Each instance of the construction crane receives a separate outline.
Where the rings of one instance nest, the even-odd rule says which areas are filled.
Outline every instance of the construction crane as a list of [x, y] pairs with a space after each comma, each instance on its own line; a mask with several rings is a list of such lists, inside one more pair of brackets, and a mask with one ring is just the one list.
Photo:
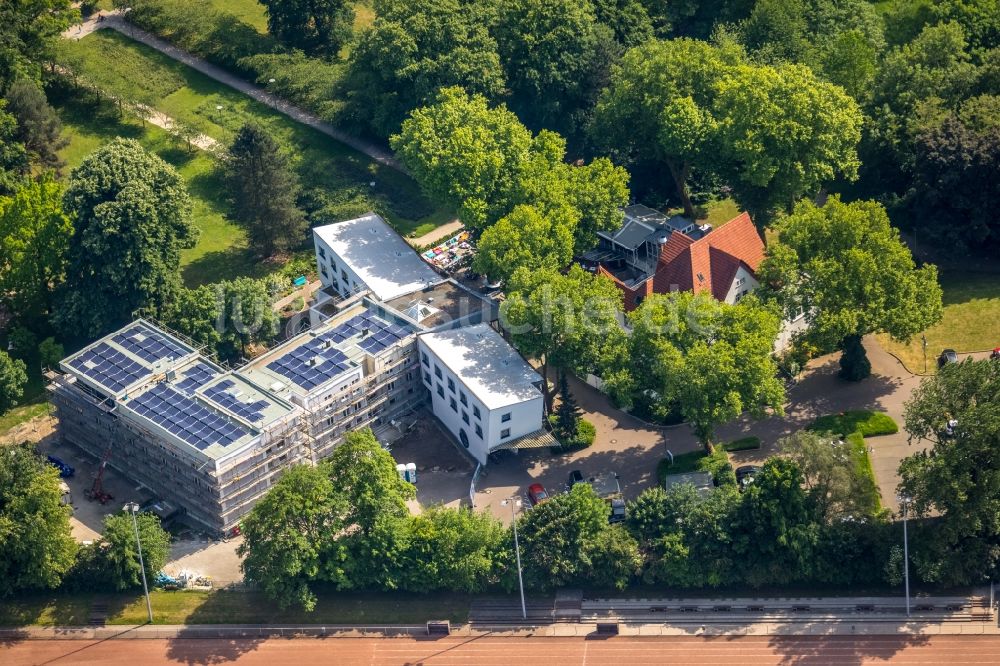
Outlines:
[[112, 449], [109, 445], [104, 452], [92, 486], [85, 494], [86, 498], [92, 501], [99, 501], [102, 505], [114, 499], [112, 495], [104, 491], [103, 486], [103, 476], [108, 461], [111, 455]]

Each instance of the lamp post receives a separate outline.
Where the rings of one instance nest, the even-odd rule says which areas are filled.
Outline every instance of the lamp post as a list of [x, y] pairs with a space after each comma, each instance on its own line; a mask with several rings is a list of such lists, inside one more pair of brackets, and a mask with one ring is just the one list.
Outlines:
[[526, 620], [526, 607], [523, 582], [521, 562], [516, 518], [515, 511], [515, 506], [520, 507], [522, 502], [518, 499], [512, 498], [507, 498], [500, 503], [505, 506], [509, 504], [511, 508], [512, 519], [519, 583], [522, 612], [522, 618]]
[[124, 505], [124, 510], [131, 514], [136, 540], [138, 551], [141, 574], [147, 607], [148, 617], [148, 623], [153, 624], [153, 617], [150, 598], [145, 571], [140, 538], [137, 523], [136, 515], [139, 511], [139, 507], [136, 503], [132, 502]]
[[909, 578], [908, 555], [907, 509], [907, 505], [911, 498], [904, 496], [899, 496], [899, 500], [901, 505], [903, 521], [904, 551], [904, 575], [905, 583], [906, 611], [907, 617], [910, 617], [910, 591]]
[[923, 352], [924, 364], [924, 374], [928, 373], [927, 372], [927, 348], [928, 342], [927, 344], [926, 334], [921, 334]]

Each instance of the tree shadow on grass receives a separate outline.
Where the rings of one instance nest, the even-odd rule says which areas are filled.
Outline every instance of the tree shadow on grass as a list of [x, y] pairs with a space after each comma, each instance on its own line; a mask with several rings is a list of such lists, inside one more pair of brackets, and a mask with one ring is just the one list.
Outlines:
[[244, 248], [235, 248], [222, 251], [209, 252], [188, 264], [182, 268], [182, 277], [185, 285], [190, 287], [243, 277], [259, 278], [268, 274], [273, 266], [257, 260], [249, 250]]

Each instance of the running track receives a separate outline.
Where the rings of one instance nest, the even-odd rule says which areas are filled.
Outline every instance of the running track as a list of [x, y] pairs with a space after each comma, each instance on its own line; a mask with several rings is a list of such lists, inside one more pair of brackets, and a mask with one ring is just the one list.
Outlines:
[[927, 666], [1000, 663], [1000, 636], [946, 636], [716, 637], [661, 637], [590, 640], [575, 638], [452, 637], [433, 640], [406, 638], [273, 639], [261, 640], [173, 639], [124, 639], [99, 642], [76, 640], [31, 640], [0, 646], [0, 662], [6, 666], [84, 664], [99, 666], [142, 666], [163, 664], [212, 665], [232, 663], [274, 666], [305, 666], [309, 664], [329, 664], [338, 666], [371, 665], [580, 666], [607, 664], [618, 666], [717, 664], [728, 666], [753, 666], [771, 664], [803, 666], [881, 664], [919, 664]]

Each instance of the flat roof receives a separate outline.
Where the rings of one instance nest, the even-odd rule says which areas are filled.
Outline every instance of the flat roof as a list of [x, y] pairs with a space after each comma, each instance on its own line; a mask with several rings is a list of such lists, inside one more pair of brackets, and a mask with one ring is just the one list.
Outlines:
[[446, 365], [484, 406], [491, 410], [541, 397], [542, 393], [536, 384], [541, 382], [541, 377], [489, 324], [483, 323], [468, 327], [419, 335], [418, 339]]
[[434, 329], [465, 318], [477, 312], [486, 315], [483, 320], [492, 320], [495, 305], [453, 280], [449, 279], [433, 286], [425, 288], [417, 292], [410, 293], [384, 303], [384, 305], [397, 311], [428, 329]]
[[378, 214], [371, 212], [359, 218], [314, 228], [314, 236], [323, 241], [365, 284], [378, 299], [385, 301], [419, 290], [443, 280], [387, 222]]

